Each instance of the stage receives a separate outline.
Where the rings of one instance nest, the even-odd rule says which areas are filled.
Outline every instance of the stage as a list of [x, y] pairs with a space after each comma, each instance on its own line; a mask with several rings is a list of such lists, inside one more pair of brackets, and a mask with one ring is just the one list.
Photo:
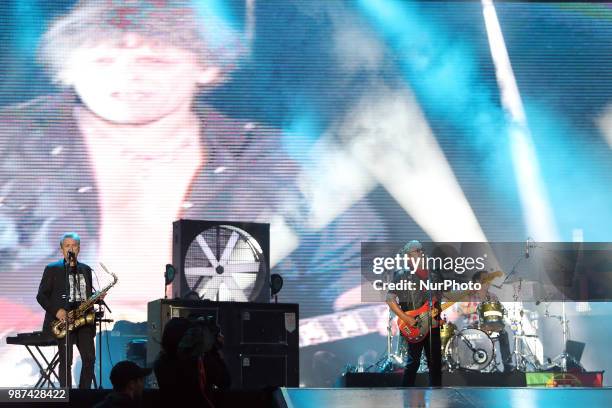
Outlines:
[[[603, 384], [604, 372], [527, 372], [514, 371], [510, 373], [485, 373], [467, 371], [443, 372], [442, 387], [567, 387], [578, 387], [601, 388]], [[401, 387], [403, 373], [399, 372], [391, 373], [346, 373], [340, 378], [339, 386], [349, 388], [355, 388], [366, 387], [370, 388], [387, 387]], [[417, 373], [415, 385], [419, 387], [427, 387], [429, 383], [428, 373]]]
[[450, 407], [456, 408], [515, 407], [574, 407], [578, 406], [599, 407], [604, 407], [612, 405], [612, 388], [595, 389], [591, 388], [553, 389], [499, 388], [464, 387], [458, 388], [451, 387], [438, 389], [424, 388], [364, 388], [342, 389], [308, 389], [282, 388], [275, 393], [274, 397], [278, 408], [300, 408], [323, 407], [345, 408], [396, 407], [433, 407], [437, 408]]
[[[288, 388], [279, 388], [254, 391], [228, 391], [217, 393], [215, 400], [215, 408], [234, 408], [238, 407], [263, 408], [317, 408], [331, 407], [335, 408], [406, 407], [459, 408], [502, 407], [570, 407], [583, 406], [591, 408], [612, 406], [612, 388], [525, 388], [503, 387], [453, 387], [431, 388], [423, 387], [405, 388]], [[70, 391], [68, 403], [47, 403], [43, 406], [74, 407], [91, 407], [104, 399], [110, 390], [75, 390]], [[142, 407], [159, 407], [159, 392], [155, 389], [147, 389], [143, 396]], [[1, 406], [23, 407], [24, 403], [6, 403]]]

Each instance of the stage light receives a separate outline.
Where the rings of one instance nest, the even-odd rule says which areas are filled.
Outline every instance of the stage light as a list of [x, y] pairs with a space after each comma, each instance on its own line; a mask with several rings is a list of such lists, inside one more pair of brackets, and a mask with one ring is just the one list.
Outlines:
[[274, 298], [276, 304], [277, 301], [277, 294], [279, 293], [283, 286], [283, 278], [278, 274], [272, 274], [270, 278], [270, 282], [271, 294]]
[[[399, 58], [406, 81], [406, 87], [374, 89], [366, 93], [352, 108], [338, 125], [338, 137], [348, 145], [348, 151], [388, 192], [405, 211], [432, 240], [441, 242], [464, 241], [483, 242], [487, 239], [471, 206], [424, 113], [424, 109], [447, 118], [451, 116], [461, 123], [466, 123], [464, 106], [466, 98], [478, 101], [476, 93], [467, 92], [472, 84], [464, 72], [469, 71], [470, 55], [466, 50], [445, 46], [444, 32], [428, 22], [411, 2], [392, 0], [361, 0], [357, 2], [359, 9]], [[427, 62], [435, 59], [451, 62], [438, 66]], [[414, 38], [422, 38], [423, 47], [414, 45]]]
[[482, 0], [484, 20], [492, 58], [496, 69], [496, 76], [500, 91], [502, 105], [509, 117], [508, 129], [516, 180], [524, 216], [525, 225], [529, 234], [533, 236], [536, 241], [558, 241], [558, 236], [551, 209], [540, 171], [537, 157], [517, 83], [513, 71], [495, 8], [492, 0]]
[[174, 266], [171, 264], [166, 264], [165, 268], [164, 277], [165, 283], [164, 294], [164, 298], [167, 298], [167, 288], [174, 280], [176, 271]]
[[270, 288], [271, 286], [271, 295], [275, 295], [281, 291], [283, 285], [283, 281], [282, 277], [278, 274], [272, 274], [271, 277]]
[[166, 269], [164, 274], [165, 280], [165, 284], [166, 286], [173, 282], [175, 275], [175, 271], [176, 273], [175, 267], [171, 264], [166, 264]]

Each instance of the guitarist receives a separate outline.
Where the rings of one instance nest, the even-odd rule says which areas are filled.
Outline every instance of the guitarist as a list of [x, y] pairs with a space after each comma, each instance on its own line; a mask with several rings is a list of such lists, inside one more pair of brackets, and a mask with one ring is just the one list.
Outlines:
[[[429, 370], [430, 386], [441, 387], [441, 346], [439, 322], [439, 317], [433, 317], [431, 324], [431, 331], [421, 342], [415, 343], [406, 342], [404, 338], [400, 335], [400, 341], [404, 342], [409, 354], [409, 360], [404, 372], [402, 385], [406, 387], [415, 385], [416, 374], [419, 367], [423, 349], [425, 349]], [[439, 302], [442, 294], [438, 292], [430, 292], [416, 289], [414, 290], [397, 290], [388, 292], [386, 302], [394, 313], [408, 325], [412, 326], [416, 325], [416, 319], [405, 312], [417, 309], [430, 300]], [[440, 275], [436, 272], [414, 267], [412, 260], [416, 260], [424, 255], [422, 244], [416, 240], [411, 240], [402, 249], [400, 255], [408, 254], [412, 268], [416, 269], [414, 274], [406, 270], [397, 271], [394, 278], [394, 282], [405, 281], [414, 281], [418, 289], [420, 280], [428, 280], [432, 282], [440, 282]]]

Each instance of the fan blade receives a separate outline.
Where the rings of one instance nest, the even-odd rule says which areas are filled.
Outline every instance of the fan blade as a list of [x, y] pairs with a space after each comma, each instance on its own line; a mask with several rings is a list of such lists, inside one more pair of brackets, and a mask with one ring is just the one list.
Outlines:
[[224, 286], [229, 289], [230, 295], [238, 301], [248, 301], [248, 298], [231, 275], [227, 275], [223, 282]]
[[232, 274], [231, 277], [237, 286], [237, 289], [244, 290], [251, 287], [255, 284], [257, 278], [257, 274], [249, 274], [241, 273], [239, 274]]
[[237, 242], [240, 237], [238, 233], [236, 232], [232, 232], [224, 249], [219, 261], [219, 264], [224, 266], [230, 258], [230, 256]]
[[206, 299], [212, 300], [216, 300], [216, 296], [219, 290], [220, 285], [223, 281], [223, 279], [219, 274], [206, 282], [203, 289], [199, 293], [200, 297]]
[[214, 268], [210, 267], [186, 267], [185, 270], [185, 274], [189, 276], [215, 276], [216, 272]]
[[208, 244], [201, 235], [196, 236], [196, 240], [199, 245], [202, 249], [205, 255], [214, 268], [216, 268], [219, 264], [219, 263], [212, 251], [208, 245]]
[[257, 274], [259, 271], [259, 262], [249, 262], [247, 263], [233, 263], [225, 266], [224, 271], [232, 273], [240, 273]]

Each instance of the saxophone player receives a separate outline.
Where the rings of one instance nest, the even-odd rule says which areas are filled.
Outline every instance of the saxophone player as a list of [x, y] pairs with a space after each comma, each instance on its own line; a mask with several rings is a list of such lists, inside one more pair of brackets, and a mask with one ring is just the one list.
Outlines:
[[[80, 236], [73, 231], [62, 235], [60, 242], [60, 248], [63, 258], [46, 266], [38, 289], [37, 300], [46, 312], [42, 331], [52, 336], [51, 325], [55, 319], [65, 320], [69, 312], [78, 308], [81, 303], [92, 296], [92, 275], [91, 268], [87, 265], [77, 261], [80, 248]], [[71, 378], [71, 370], [73, 351], [73, 345], [76, 344], [82, 360], [79, 388], [90, 389], [94, 373], [95, 351], [94, 345], [95, 325], [87, 324], [72, 331], [58, 341], [59, 353], [59, 377], [61, 386], [70, 388], [72, 383]]]

